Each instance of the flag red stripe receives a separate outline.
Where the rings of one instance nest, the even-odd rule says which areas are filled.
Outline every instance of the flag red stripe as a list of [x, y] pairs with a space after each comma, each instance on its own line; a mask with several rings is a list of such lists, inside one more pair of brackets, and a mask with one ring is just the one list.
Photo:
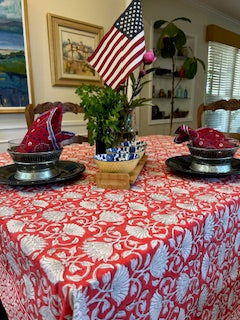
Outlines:
[[117, 41], [117, 39], [119, 32], [117, 31], [115, 31], [114, 34], [113, 34], [106, 40], [105, 45], [98, 49], [98, 53], [95, 57], [91, 62], [91, 63], [96, 70], [98, 69], [99, 65], [101, 65], [102, 62], [105, 61], [105, 57], [107, 54], [110, 49], [111, 51], [111, 49]]
[[98, 55], [95, 56], [95, 60], [94, 60], [91, 62], [94, 67], [94, 68], [98, 69], [102, 62], [106, 61], [106, 58], [105, 58], [109, 51], [113, 50], [112, 49], [115, 45], [115, 43], [118, 43], [118, 39], [121, 35], [118, 30], [115, 30], [115, 32], [112, 36], [108, 38], [108, 42], [105, 43], [105, 46], [102, 46], [99, 50]]
[[[104, 81], [106, 82], [113, 77], [115, 72], [117, 72], [118, 75], [120, 71], [122, 73], [126, 65], [132, 61], [132, 59], [129, 60], [129, 56], [134, 49], [138, 47], [141, 43], [144, 43], [144, 37], [141, 37], [139, 40], [134, 43], [128, 42], [131, 44], [132, 44], [130, 48], [129, 47], [126, 53], [125, 51], [125, 54], [121, 56], [119, 54], [118, 60], [116, 60], [117, 63], [109, 75], [105, 77]], [[145, 48], [143, 48], [143, 51], [140, 48], [140, 53], [136, 52], [134, 56], [132, 57], [136, 57], [140, 54], [145, 50]], [[117, 70], [120, 64], [123, 63], [124, 61], [124, 65], [119, 72]]]
[[[109, 50], [107, 54], [108, 55], [105, 55], [104, 59], [101, 64], [100, 66], [97, 66], [98, 72], [102, 75], [103, 75], [105, 71], [106, 72], [107, 67], [106, 60], [108, 63], [108, 65], [111, 65], [112, 57], [111, 57], [113, 53], [114, 50]], [[122, 33], [119, 38], [116, 43], [115, 43], [113, 47], [114, 47], [114, 49], [119, 46], [119, 45], [124, 38], [125, 40], [125, 37]], [[120, 47], [121, 49], [121, 46]]]
[[[143, 48], [142, 48], [141, 52], [136, 53], [132, 59], [126, 61], [124, 66], [123, 66], [121, 71], [115, 76], [114, 80], [112, 80], [110, 84], [108, 83], [109, 86], [112, 87], [118, 88], [120, 84], [124, 82], [127, 77], [131, 74], [133, 70], [137, 68], [142, 62], [142, 59], [140, 59], [140, 61], [135, 64], [127, 71], [128, 68], [127, 68], [131, 63], [132, 62], [142, 54], [143, 55], [145, 51], [145, 47]], [[126, 73], [125, 71], [123, 74], [123, 70], [128, 72]]]
[[[94, 60], [95, 56], [101, 56], [99, 52], [103, 52], [107, 45], [109, 45], [109, 41], [112, 41], [117, 30], [113, 25], [112, 27], [105, 35], [102, 39], [93, 53], [90, 57], [87, 58], [88, 62], [92, 62]], [[111, 37], [112, 32], [113, 34]], [[102, 49], [101, 50], [101, 51], [98, 50]], [[106, 44], [105, 42], [106, 40]]]
[[103, 78], [106, 77], [108, 78], [109, 77], [109, 73], [112, 68], [114, 69], [118, 63], [118, 62], [121, 57], [121, 52], [124, 51], [124, 50], [130, 42], [129, 41], [126, 37], [126, 43], [125, 41], [124, 45], [119, 45], [117, 48], [117, 50], [113, 57], [108, 62], [108, 64], [105, 64], [105, 69], [102, 73], [101, 75]]

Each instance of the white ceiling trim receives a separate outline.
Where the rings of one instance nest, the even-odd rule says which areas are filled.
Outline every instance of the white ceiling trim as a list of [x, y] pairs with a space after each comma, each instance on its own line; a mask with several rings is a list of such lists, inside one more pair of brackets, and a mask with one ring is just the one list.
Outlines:
[[[220, 10], [215, 8], [216, 7], [211, 6], [211, 2], [212, 1], [207, 1], [210, 2], [210, 3], [207, 4], [205, 1], [197, 0], [181, 0], [185, 3], [190, 4], [194, 7], [199, 8], [206, 11], [210, 12], [233, 23], [240, 25], [240, 17], [239, 15], [239, 20]], [[226, 0], [226, 6], [232, 6], [230, 5], [228, 0]]]

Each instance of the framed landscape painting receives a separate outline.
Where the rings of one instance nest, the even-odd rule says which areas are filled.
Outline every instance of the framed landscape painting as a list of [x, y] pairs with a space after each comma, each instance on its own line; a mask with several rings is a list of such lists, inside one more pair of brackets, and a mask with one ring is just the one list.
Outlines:
[[0, 0], [0, 113], [13, 113], [24, 112], [25, 106], [29, 103], [33, 102], [33, 96], [30, 53], [29, 46], [28, 24], [27, 15], [27, 0], [16, 1], [16, 0], [8, 1], [10, 0]]
[[88, 64], [87, 59], [94, 51], [96, 48], [103, 35], [103, 27], [55, 15], [48, 13], [48, 27], [49, 43], [50, 59], [52, 86], [71, 86], [76, 87], [83, 83], [101, 84], [101, 80], [100, 77], [94, 69]]

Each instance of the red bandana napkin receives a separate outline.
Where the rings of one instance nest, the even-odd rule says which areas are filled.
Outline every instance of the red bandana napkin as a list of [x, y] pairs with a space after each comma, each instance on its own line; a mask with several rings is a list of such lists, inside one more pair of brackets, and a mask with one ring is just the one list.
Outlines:
[[61, 105], [56, 107], [49, 110], [40, 115], [32, 124], [22, 141], [20, 146], [15, 150], [18, 152], [30, 153], [28, 152], [38, 152], [56, 150], [61, 148], [61, 142], [74, 136], [74, 133], [69, 132], [61, 131], [61, 127], [63, 111]]
[[189, 127], [188, 126], [183, 124], [174, 133], [179, 135], [175, 137], [174, 142], [177, 143], [181, 143], [187, 141], [191, 141], [193, 146], [196, 147], [211, 149], [216, 149], [231, 148], [235, 146], [235, 144], [228, 139], [228, 138], [224, 136], [224, 134], [212, 128], [201, 128], [194, 130]]

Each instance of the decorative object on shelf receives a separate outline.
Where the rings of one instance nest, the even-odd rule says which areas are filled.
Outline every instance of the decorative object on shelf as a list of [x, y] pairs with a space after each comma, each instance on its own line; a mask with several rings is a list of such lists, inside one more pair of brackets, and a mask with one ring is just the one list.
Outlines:
[[182, 110], [178, 108], [175, 110], [174, 109], [173, 118], [183, 118], [187, 116], [189, 112], [190, 111], [184, 110]]
[[184, 93], [182, 88], [180, 84], [177, 88], [176, 93], [176, 97], [179, 98], [183, 98], [183, 93]]
[[186, 87], [184, 90], [184, 98], [188, 98], [188, 91]]
[[167, 96], [164, 90], [165, 89], [160, 89], [159, 92], [159, 98], [166, 98]]
[[159, 106], [157, 105], [153, 105], [152, 108], [152, 118], [153, 120], [160, 119], [164, 119], [165, 115], [165, 112], [164, 111], [160, 111]]
[[[186, 36], [184, 32], [176, 26], [175, 21], [182, 20], [182, 21], [191, 22], [191, 19], [183, 17], [173, 19], [169, 22], [165, 20], [161, 20], [155, 21], [154, 25], [154, 29], [160, 29], [161, 33], [159, 38], [157, 42], [157, 46], [156, 50], [159, 55], [163, 58], [171, 58], [172, 62], [172, 68], [171, 72], [172, 82], [171, 108], [170, 115], [170, 129], [169, 133], [171, 136], [172, 130], [173, 119], [174, 113], [174, 93], [176, 88], [183, 77], [190, 79], [193, 79], [197, 72], [197, 64], [200, 63], [205, 71], [205, 66], [204, 62], [200, 59], [194, 56], [190, 57], [188, 56], [184, 60], [183, 64], [178, 72], [176, 74], [175, 65], [175, 57], [177, 53], [183, 56], [186, 54], [185, 46], [186, 42]], [[175, 76], [180, 77], [180, 79], [175, 87]], [[189, 47], [188, 50], [189, 53]]]

